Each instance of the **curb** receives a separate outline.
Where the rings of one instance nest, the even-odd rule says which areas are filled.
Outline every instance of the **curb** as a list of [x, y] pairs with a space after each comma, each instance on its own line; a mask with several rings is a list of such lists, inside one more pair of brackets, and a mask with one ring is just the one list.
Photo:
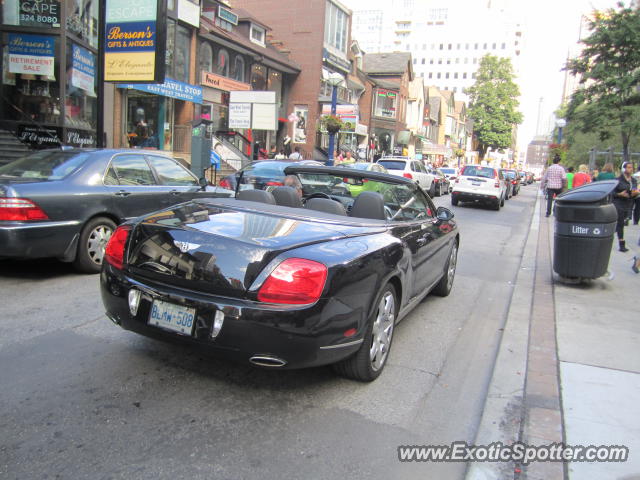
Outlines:
[[[541, 197], [538, 193], [522, 258], [517, 276], [508, 312], [492, 377], [489, 386], [481, 420], [475, 439], [474, 445], [487, 445], [498, 442], [508, 446], [520, 440], [525, 409], [524, 403], [528, 353], [529, 331], [533, 300], [540, 220]], [[506, 478], [513, 478], [515, 465], [508, 462], [475, 462], [468, 465], [465, 480], [494, 480]]]

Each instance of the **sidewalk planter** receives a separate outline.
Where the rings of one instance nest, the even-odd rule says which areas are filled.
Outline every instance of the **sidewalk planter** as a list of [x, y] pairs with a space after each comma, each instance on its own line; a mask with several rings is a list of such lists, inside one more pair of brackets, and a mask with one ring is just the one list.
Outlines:
[[555, 223], [553, 268], [560, 276], [575, 279], [593, 279], [604, 275], [607, 271], [617, 220], [617, 213], [612, 201], [612, 193], [618, 182], [617, 180], [596, 182], [564, 193], [557, 197], [555, 208]]

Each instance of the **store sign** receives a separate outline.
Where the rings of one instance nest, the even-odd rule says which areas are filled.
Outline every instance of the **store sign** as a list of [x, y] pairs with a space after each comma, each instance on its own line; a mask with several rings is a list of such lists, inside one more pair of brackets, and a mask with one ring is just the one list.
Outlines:
[[17, 132], [17, 136], [21, 142], [28, 144], [33, 148], [39, 148], [56, 147], [62, 145], [62, 128], [58, 127], [40, 127], [29, 125], [18, 125]]
[[251, 85], [224, 77], [210, 72], [202, 72], [201, 83], [204, 86], [226, 91], [246, 91], [251, 90]]
[[196, 27], [199, 27], [200, 11], [200, 6], [191, 2], [190, 0], [178, 0], [177, 11], [178, 9], [178, 19]]
[[364, 136], [368, 135], [368, 126], [366, 125], [361, 124], [357, 123], [355, 128], [355, 132], [357, 135], [361, 135]]
[[[338, 116], [343, 115], [358, 115], [359, 111], [358, 105], [348, 104], [343, 105], [336, 105], [336, 113]], [[331, 104], [323, 104], [322, 109], [322, 113], [323, 115], [331, 113]]]
[[123, 88], [132, 89], [176, 99], [201, 104], [203, 103], [202, 92], [202, 87], [188, 84], [167, 78], [163, 84], [126, 84], [118, 85], [119, 88]]
[[229, 128], [240, 129], [247, 129], [251, 128], [251, 121], [252, 103], [229, 103]]
[[95, 132], [73, 129], [67, 129], [66, 134], [65, 140], [66, 140], [65, 144], [68, 145], [82, 148], [87, 147], [92, 147], [96, 146], [97, 138]]
[[71, 82], [72, 86], [82, 89], [89, 93], [90, 95], [95, 96], [94, 88], [96, 72], [95, 63], [95, 56], [88, 50], [74, 44], [72, 47], [72, 63]]
[[351, 65], [349, 61], [338, 56], [330, 52], [326, 49], [323, 49], [323, 61], [346, 72], [351, 72]]
[[238, 25], [238, 15], [237, 15], [230, 10], [225, 8], [221, 6], [219, 6], [218, 11], [218, 16], [219, 18], [228, 22], [234, 25]]
[[159, 83], [164, 80], [166, 32], [166, 1], [160, 0], [105, 0], [106, 4], [105, 49], [105, 69], [104, 80], [111, 82], [154, 82]]
[[9, 53], [9, 69], [10, 73], [30, 74], [54, 76], [54, 37], [34, 35], [9, 33], [8, 36], [9, 43], [8, 47]]
[[38, 26], [47, 25], [53, 27], [60, 27], [60, 2], [56, 0], [19, 0], [19, 21], [21, 26]]

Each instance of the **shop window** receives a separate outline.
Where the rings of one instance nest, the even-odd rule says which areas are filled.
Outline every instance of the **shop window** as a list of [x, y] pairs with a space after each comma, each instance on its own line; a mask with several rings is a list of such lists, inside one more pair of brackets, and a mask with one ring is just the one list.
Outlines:
[[282, 93], [282, 73], [274, 70], [269, 70], [267, 90], [276, 92], [276, 103], [279, 107], [280, 105]]
[[236, 81], [245, 82], [245, 63], [244, 58], [240, 55], [236, 55], [234, 62], [233, 77]]
[[67, 45], [67, 62], [66, 67], [67, 75], [65, 105], [65, 126], [88, 130], [95, 129], [97, 120], [96, 70], [97, 62], [96, 56], [90, 51], [68, 40]]
[[173, 74], [175, 58], [175, 39], [176, 21], [167, 18], [166, 42], [165, 63], [165, 75], [171, 77]]
[[45, 38], [53, 44], [53, 52], [51, 57], [43, 57], [54, 61], [46, 75], [36, 75], [29, 73], [10, 72], [8, 67], [9, 61], [8, 45], [9, 35], [5, 34], [3, 38], [3, 64], [2, 73], [3, 95], [1, 100], [3, 104], [3, 114], [5, 119], [31, 124], [33, 122], [52, 125], [56, 125], [60, 122], [62, 109], [60, 98], [60, 85], [57, 73], [59, 69], [59, 53], [60, 47], [59, 38], [51, 36]]
[[251, 82], [252, 90], [263, 91], [267, 89], [266, 67], [258, 64], [252, 65], [251, 78]]
[[229, 53], [224, 49], [220, 49], [218, 52], [216, 66], [216, 73], [225, 77], [229, 77]]
[[178, 24], [176, 29], [175, 50], [175, 69], [172, 78], [189, 84], [190, 46], [191, 48], [191, 30]]
[[[66, 7], [66, 21], [67, 31], [86, 42], [93, 47], [97, 47], [98, 43], [98, 14], [99, 0], [67, 0], [59, 2]], [[41, 3], [49, 5], [55, 2], [48, 1], [44, 2], [20, 2], [23, 3]]]
[[[133, 90], [127, 91], [127, 120], [126, 124], [128, 141], [130, 147], [148, 148], [158, 148], [159, 143], [158, 130], [159, 121], [160, 121], [161, 102], [164, 101], [163, 97]], [[168, 111], [166, 118], [171, 118]]]
[[374, 115], [383, 118], [396, 118], [397, 100], [397, 92], [381, 89], [377, 89], [375, 92], [375, 98]]
[[61, 19], [61, 2], [56, 1], [46, 2], [46, 10], [39, 5], [40, 1], [8, 0], [2, 2], [3, 25], [12, 25], [33, 27], [46, 28], [59, 28]]
[[198, 55], [198, 59], [200, 72], [213, 72], [213, 51], [211, 45], [207, 42], [202, 42], [200, 45], [200, 50]]

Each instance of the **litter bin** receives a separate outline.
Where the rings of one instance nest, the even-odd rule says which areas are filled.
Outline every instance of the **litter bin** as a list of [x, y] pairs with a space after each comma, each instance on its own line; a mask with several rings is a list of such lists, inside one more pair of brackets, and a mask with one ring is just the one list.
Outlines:
[[593, 279], [604, 275], [607, 271], [617, 220], [617, 211], [612, 202], [612, 193], [618, 183], [617, 179], [590, 183], [576, 189], [567, 191], [556, 198], [555, 209], [555, 225], [553, 267], [555, 272], [564, 277], [586, 279]]

